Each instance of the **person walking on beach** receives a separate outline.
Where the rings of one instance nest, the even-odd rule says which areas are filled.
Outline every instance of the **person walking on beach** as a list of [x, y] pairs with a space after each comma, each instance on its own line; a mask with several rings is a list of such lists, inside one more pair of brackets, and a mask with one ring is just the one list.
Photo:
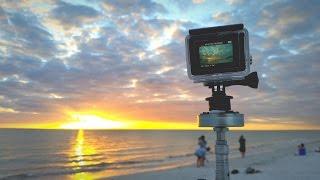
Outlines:
[[239, 143], [240, 145], [239, 150], [241, 154], [241, 157], [244, 158], [245, 156], [246, 147], [245, 146], [246, 140], [242, 134], [239, 139]]
[[207, 148], [207, 141], [205, 139], [205, 135], [204, 137], [203, 135], [198, 138], [198, 143], [199, 147], [196, 151], [195, 154], [197, 157], [197, 163], [196, 161], [197, 167], [203, 167], [206, 159], [206, 152], [211, 149], [209, 148]]

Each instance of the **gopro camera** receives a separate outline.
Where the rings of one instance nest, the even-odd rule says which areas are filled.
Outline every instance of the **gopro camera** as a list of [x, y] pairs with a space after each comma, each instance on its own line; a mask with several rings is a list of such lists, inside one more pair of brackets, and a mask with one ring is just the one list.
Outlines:
[[219, 82], [237, 80], [243, 80], [250, 72], [250, 66], [252, 59], [249, 50], [249, 38], [248, 31], [245, 29], [243, 24], [230, 25], [189, 30], [189, 35], [185, 38], [188, 76], [195, 82]]

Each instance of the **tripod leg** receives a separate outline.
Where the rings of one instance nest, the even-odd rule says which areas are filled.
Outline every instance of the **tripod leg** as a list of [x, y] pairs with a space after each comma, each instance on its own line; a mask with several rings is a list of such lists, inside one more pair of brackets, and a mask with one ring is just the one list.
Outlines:
[[216, 160], [216, 180], [229, 180], [229, 173], [228, 154], [228, 147], [227, 142], [225, 137], [225, 133], [228, 129], [225, 127], [216, 127], [215, 129], [217, 136], [215, 148]]

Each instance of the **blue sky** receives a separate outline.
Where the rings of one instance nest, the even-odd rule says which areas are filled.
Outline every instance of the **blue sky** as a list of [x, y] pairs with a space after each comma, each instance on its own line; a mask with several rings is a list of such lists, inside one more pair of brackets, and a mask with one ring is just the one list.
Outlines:
[[265, 128], [274, 126], [293, 128], [320, 128], [320, 92], [319, 74], [320, 63], [319, 59], [320, 49], [320, 2], [313, 0], [279, 0], [261, 1], [231, 0], [221, 1], [195, 0], [191, 1], [183, 0], [171, 1], [167, 0], [145, 1], [140, 0], [78, 1], [66, 1], [46, 0], [40, 1], [1, 1], [0, 8], [0, 121], [3, 127], [20, 127], [27, 123], [33, 126], [69, 121], [68, 112], [103, 111], [120, 120], [124, 118], [133, 121], [140, 119], [152, 121], [190, 123], [196, 123], [196, 114], [207, 110], [207, 104], [204, 100], [211, 92], [200, 84], [194, 84], [187, 77], [186, 72], [184, 39], [190, 29], [211, 26], [239, 23], [244, 23], [250, 34], [250, 45], [253, 62], [252, 68], [260, 74], [260, 88], [256, 90], [245, 87], [230, 87], [227, 92], [235, 97], [232, 101], [233, 109], [245, 113], [247, 125]]

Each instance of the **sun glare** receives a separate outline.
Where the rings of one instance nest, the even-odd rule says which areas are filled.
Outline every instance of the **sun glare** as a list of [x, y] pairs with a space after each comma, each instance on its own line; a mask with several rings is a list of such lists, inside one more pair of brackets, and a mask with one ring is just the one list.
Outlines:
[[103, 118], [96, 115], [84, 114], [73, 114], [72, 117], [73, 122], [67, 123], [62, 125], [61, 128], [66, 129], [117, 129], [122, 128], [126, 125], [122, 122], [120, 122]]

